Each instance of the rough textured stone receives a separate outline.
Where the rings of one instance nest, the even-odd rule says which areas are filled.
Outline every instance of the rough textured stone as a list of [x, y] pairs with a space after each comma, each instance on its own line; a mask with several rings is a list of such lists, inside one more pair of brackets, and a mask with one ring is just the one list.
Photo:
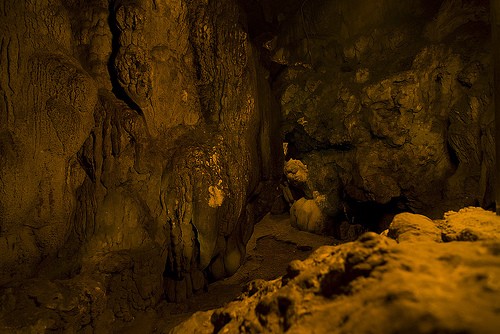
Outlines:
[[75, 155], [91, 132], [94, 121], [93, 112], [97, 102], [97, 86], [93, 79], [71, 55], [71, 27], [69, 15], [61, 5], [53, 7], [50, 3], [10, 2], [4, 7], [0, 29], [2, 35], [1, 60], [2, 66], [0, 86], [2, 94], [0, 130], [1, 144], [0, 181], [2, 185], [2, 194], [0, 198], [1, 247], [0, 252], [4, 255], [0, 261], [0, 285], [15, 279], [20, 279], [31, 276], [36, 270], [36, 266], [44, 257], [52, 257], [63, 244], [71, 229], [70, 222], [75, 203], [75, 192], [85, 179], [85, 174]]
[[494, 213], [490, 211], [487, 211], [472, 207], [464, 208], [457, 212], [451, 211], [446, 213], [442, 222], [443, 234], [442, 236], [444, 241], [465, 241], [488, 240], [493, 240], [497, 239], [500, 232], [500, 226], [495, 222], [498, 220]]
[[304, 231], [313, 232], [320, 234], [325, 231], [325, 218], [320, 208], [321, 202], [317, 199], [309, 199], [301, 198], [295, 202], [292, 206], [290, 210], [290, 217], [292, 226]]
[[[443, 333], [456, 332], [479, 333], [495, 333], [500, 323], [498, 315], [500, 291], [499, 285], [500, 269], [499, 247], [500, 235], [497, 231], [491, 233], [489, 239], [463, 242], [437, 242], [435, 233], [420, 234], [417, 238], [403, 238], [408, 232], [425, 230], [433, 222], [419, 215], [406, 214], [396, 218], [390, 230], [399, 230], [403, 224], [408, 227], [398, 237], [399, 244], [389, 238], [372, 233], [363, 234], [357, 241], [336, 246], [325, 246], [318, 249], [307, 260], [290, 262], [286, 276], [267, 282], [257, 282], [236, 300], [219, 309], [198, 313], [171, 331], [171, 333], [285, 333], [403, 333]], [[474, 226], [498, 226], [500, 218], [491, 213], [475, 207], [446, 215], [449, 228], [461, 228], [470, 222]], [[436, 220], [435, 227], [441, 223]]]
[[[180, 303], [206, 288], [209, 280], [219, 280], [238, 271], [255, 224], [281, 195], [291, 207], [294, 225], [308, 231], [332, 233], [343, 239], [352, 239], [366, 229], [381, 230], [388, 227], [380, 222], [401, 211], [435, 213], [470, 205], [492, 205], [493, 154], [493, 112], [489, 79], [488, 13], [486, 1], [441, 0], [323, 1], [151, 0], [0, 0], [0, 332], [102, 332], [119, 331], [141, 314], [152, 312], [162, 299]], [[439, 225], [443, 245], [465, 240], [494, 244], [497, 228], [449, 223], [457, 219], [452, 214]], [[400, 216], [390, 231], [402, 245], [436, 235], [429, 220], [416, 223]], [[258, 307], [264, 328], [282, 328], [276, 313], [293, 313], [295, 291], [290, 296], [264, 302]], [[223, 328], [229, 316], [217, 312], [213, 324]], [[326, 275], [329, 280], [352, 279], [347, 276]], [[353, 250], [365, 254], [364, 246], [352, 243]], [[288, 162], [283, 176], [283, 147]]]
[[437, 242], [442, 242], [441, 231], [436, 224], [430, 219], [424, 216], [407, 213], [402, 213], [395, 216], [388, 231], [388, 236], [400, 242], [414, 242], [427, 240], [431, 240]]
[[[203, 289], [208, 279], [219, 279], [234, 273], [241, 264], [255, 222], [270, 209], [282, 171], [282, 144], [275, 134], [279, 129], [279, 111], [274, 106], [265, 70], [259, 62], [259, 53], [251, 43], [242, 25], [239, 5], [234, 1], [120, 1], [92, 0], [6, 1], [0, 1], [0, 65], [2, 69], [0, 79], [0, 290], [3, 295], [20, 302], [2, 304], [0, 330], [36, 331], [44, 326], [55, 331], [73, 331], [121, 326], [133, 319], [137, 313], [152, 309], [164, 296], [178, 302]], [[73, 299], [94, 283], [83, 282], [84, 289], [76, 286], [88, 275], [103, 291], [94, 315], [84, 321], [63, 315], [66, 311], [52, 305], [45, 306], [45, 300], [60, 290], [63, 299]], [[21, 303], [40, 308], [39, 320], [43, 322], [56, 316], [61, 319], [40, 324]], [[38, 281], [47, 289], [43, 303], [32, 295]], [[80, 310], [89, 317], [87, 308]]]
[[[266, 37], [271, 40], [264, 44], [269, 51], [271, 61], [282, 65], [273, 82], [273, 88], [280, 102], [284, 123], [283, 136], [288, 145], [287, 159], [298, 160], [307, 165], [310, 187], [327, 196], [324, 214], [334, 226], [353, 219], [371, 225], [378, 210], [396, 212], [409, 211], [437, 217], [446, 211], [472, 205], [492, 206], [493, 136], [493, 113], [490, 84], [491, 60], [489, 49], [488, 5], [486, 1], [469, 2], [460, 0], [430, 1], [358, 1], [354, 7], [350, 1], [316, 3], [308, 2], [293, 2], [285, 9], [278, 5], [266, 5], [278, 27]], [[343, 206], [350, 207], [350, 217], [346, 217]]]

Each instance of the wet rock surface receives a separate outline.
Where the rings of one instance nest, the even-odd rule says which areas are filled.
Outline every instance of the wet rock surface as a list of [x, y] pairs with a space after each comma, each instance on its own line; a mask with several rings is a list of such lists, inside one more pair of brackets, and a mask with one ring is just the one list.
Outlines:
[[[453, 332], [476, 333], [495, 333], [500, 323], [499, 311], [500, 307], [500, 259], [499, 255], [500, 235], [497, 229], [500, 219], [493, 213], [477, 208], [467, 208], [459, 211], [447, 213], [442, 221], [432, 221], [420, 215], [404, 214], [397, 216], [389, 230], [390, 238], [370, 232], [363, 235], [356, 241], [336, 246], [324, 246], [315, 251], [304, 261], [292, 261], [288, 266], [286, 275], [271, 281], [255, 281], [249, 284], [247, 290], [236, 300], [219, 309], [197, 313], [170, 333], [307, 333], [311, 332], [318, 333], [446, 333]], [[446, 241], [446, 231], [463, 231], [469, 227], [489, 234], [487, 239]], [[442, 240], [436, 239], [436, 231], [442, 231]]]

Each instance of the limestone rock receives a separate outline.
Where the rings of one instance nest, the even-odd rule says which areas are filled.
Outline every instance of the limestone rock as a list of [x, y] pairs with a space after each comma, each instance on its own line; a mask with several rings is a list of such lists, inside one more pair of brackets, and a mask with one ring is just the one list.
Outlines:
[[[66, 328], [67, 331], [78, 331], [92, 322], [94, 317], [98, 317], [104, 313], [107, 299], [105, 289], [99, 281], [89, 277], [81, 277], [77, 279], [57, 281], [55, 282], [38, 279], [30, 280], [3, 290], [0, 294], [1, 304], [0, 308], [1, 320], [0, 331], [13, 333], [56, 331]], [[8, 312], [23, 312], [25, 317], [5, 316]]]
[[[205, 287], [208, 279], [220, 279], [234, 273], [240, 265], [255, 222], [268, 212], [282, 174], [282, 143], [274, 134], [279, 132], [279, 114], [274, 106], [265, 70], [258, 60], [260, 56], [241, 24], [239, 5], [233, 0], [209, 2], [73, 0], [13, 1], [0, 1], [0, 31], [3, 41], [0, 46], [0, 157], [0, 294], [21, 303], [4, 303], [0, 315], [0, 331], [36, 331], [45, 326], [55, 331], [68, 332], [101, 328], [103, 333], [132, 321], [137, 313], [152, 309], [164, 296], [179, 302]], [[89, 277], [104, 292], [95, 308], [85, 306], [75, 317], [76, 308], [64, 309], [55, 304], [45, 305], [52, 295], [73, 301], [82, 296], [82, 306], [94, 297], [78, 284]], [[30, 299], [38, 290], [35, 281], [47, 289], [45, 297]], [[38, 307], [40, 312], [30, 317], [30, 309]]]
[[493, 212], [484, 210], [480, 208], [470, 207], [468, 208], [463, 208], [457, 212], [451, 211], [446, 213], [444, 217], [443, 228], [444, 229], [443, 236], [443, 241], [465, 241], [488, 240], [493, 240], [497, 239], [500, 232], [500, 227], [498, 224], [498, 218]]
[[321, 234], [325, 228], [325, 218], [320, 208], [317, 203], [315, 199], [309, 199], [301, 198], [295, 202], [292, 206], [290, 210], [290, 218], [292, 226], [293, 226], [301, 230]]
[[[193, 57], [186, 34], [189, 29], [188, 10], [187, 5], [183, 3], [154, 3], [146, 1], [116, 3], [115, 14], [111, 18], [115, 29], [119, 32], [118, 41], [120, 47], [114, 58], [117, 77], [119, 83], [137, 106], [143, 111], [149, 131], [154, 135], [158, 135], [162, 130], [182, 124], [187, 125], [195, 125], [201, 117], [199, 102], [196, 98], [197, 94], [194, 79]], [[175, 30], [183, 33], [182, 38], [176, 38]], [[168, 107], [164, 106], [166, 101], [170, 101]], [[165, 34], [157, 34], [160, 29]]]
[[[479, 203], [486, 207], [492, 205], [493, 137], [493, 118], [491, 93], [486, 73], [490, 67], [488, 40], [487, 9], [484, 3], [449, 0], [432, 4], [413, 1], [399, 2], [388, 0], [374, 4], [367, 0], [351, 8], [348, 1], [315, 5], [307, 3], [297, 4], [297, 14], [288, 13], [283, 19], [278, 36], [271, 43], [271, 59], [289, 65], [275, 78], [274, 89], [279, 98], [283, 117], [284, 141], [288, 143], [287, 158], [302, 161], [309, 170], [310, 187], [326, 195], [329, 206], [328, 218], [338, 224], [346, 218], [341, 214], [343, 205], [354, 207], [362, 202], [373, 209], [374, 213], [353, 212], [352, 216], [360, 220], [374, 215], [377, 210], [410, 211], [437, 217], [447, 210], [454, 210]], [[326, 170], [338, 179], [333, 183], [335, 191], [327, 193], [318, 189], [326, 183], [314, 175]], [[283, 10], [275, 8], [277, 18]]]
[[75, 155], [90, 134], [94, 121], [94, 109], [97, 103], [97, 85], [71, 53], [71, 23], [69, 13], [60, 5], [51, 6], [47, 3], [38, 5], [23, 1], [10, 4], [3, 15], [0, 31], [6, 42], [1, 46], [1, 60], [2, 66], [0, 89], [4, 97], [0, 111], [0, 157], [0, 181], [2, 188], [0, 199], [0, 242], [2, 249], [0, 286], [12, 280], [30, 277], [44, 257], [53, 257], [62, 246], [71, 230], [71, 219], [75, 204], [75, 191], [83, 182], [85, 174]]
[[[336, 246], [325, 246], [318, 249], [307, 260], [290, 262], [286, 276], [267, 282], [260, 282], [252, 289], [247, 290], [236, 300], [219, 309], [198, 313], [174, 329], [171, 333], [193, 332], [202, 333], [302, 333], [306, 332], [323, 333], [398, 333], [405, 332], [420, 333], [443, 332], [494, 333], [500, 324], [498, 314], [500, 290], [498, 283], [500, 275], [500, 233], [491, 231], [489, 240], [442, 242], [436, 242], [436, 231], [431, 228], [433, 221], [419, 215], [404, 214], [396, 218], [390, 229], [401, 231], [397, 237], [400, 242], [370, 232], [361, 236], [357, 241]], [[455, 222], [458, 227], [474, 218], [473, 226], [498, 225], [500, 218], [489, 213], [476, 209], [469, 209], [448, 215], [450, 228]], [[417, 235], [411, 231], [426, 231], [430, 232]]]
[[388, 236], [400, 242], [410, 242], [427, 241], [442, 242], [441, 231], [433, 221], [425, 216], [407, 213], [402, 213], [395, 216], [388, 230]]
[[[278, 182], [283, 176], [283, 147], [278, 134], [282, 132], [296, 193], [286, 195], [289, 202], [299, 199], [293, 211], [297, 227], [318, 232], [331, 227], [352, 238], [362, 214], [366, 224], [373, 211], [355, 212], [354, 207], [433, 213], [479, 203], [486, 207], [492, 203], [494, 129], [491, 93], [487, 11], [484, 2], [371, 0], [310, 2], [306, 1], [216, 1], [0, 0], [0, 295], [0, 332], [23, 332], [107, 332], [123, 328], [142, 312], [150, 311], [164, 298], [179, 303], [205, 288], [208, 280], [221, 279], [235, 272], [245, 256], [245, 245], [252, 234], [253, 224], [269, 210], [278, 193]], [[324, 287], [329, 299], [359, 283], [385, 275], [377, 258], [389, 252], [388, 265], [410, 254], [409, 248], [427, 238], [428, 220], [400, 218], [391, 229], [401, 245], [371, 235], [342, 249], [370, 256], [368, 244], [378, 245], [370, 264], [325, 272], [300, 285], [342, 281], [340, 291]], [[435, 253], [422, 244], [427, 257], [436, 263], [429, 276], [453, 271], [454, 251], [464, 251], [464, 267], [473, 259], [476, 244], [488, 263], [496, 263], [496, 227], [484, 231], [480, 224], [461, 226], [451, 214], [440, 226], [443, 242]], [[297, 292], [275, 300], [271, 297], [257, 307], [259, 322], [247, 322], [254, 332], [293, 324]], [[483, 292], [496, 290], [490, 274], [479, 271], [471, 278], [480, 291], [465, 291], [490, 302]], [[262, 4], [263, 28], [252, 26], [253, 11], [243, 9], [249, 4]], [[232, 314], [215, 312], [212, 325], [223, 328]], [[393, 302], [397, 297], [376, 295], [372, 304]], [[358, 314], [337, 323], [347, 326], [361, 321]], [[424, 325], [440, 319], [421, 311]], [[413, 273], [428, 270], [418, 261], [410, 265]], [[395, 270], [396, 284], [406, 280], [408, 275]], [[453, 300], [454, 304], [465, 303], [461, 293]], [[475, 316], [457, 311], [452, 317]], [[333, 257], [347, 263], [347, 254]], [[289, 314], [282, 325], [280, 313]], [[302, 271], [297, 263], [290, 272]], [[476, 328], [487, 330], [485, 321]], [[469, 286], [466, 279], [455, 284]], [[378, 307], [371, 308], [376, 319]]]
[[295, 160], [291, 159], [285, 163], [284, 170], [285, 175], [290, 184], [302, 190], [306, 193], [310, 193], [311, 191], [308, 184], [309, 180], [309, 173], [306, 165], [305, 165], [299, 160]]

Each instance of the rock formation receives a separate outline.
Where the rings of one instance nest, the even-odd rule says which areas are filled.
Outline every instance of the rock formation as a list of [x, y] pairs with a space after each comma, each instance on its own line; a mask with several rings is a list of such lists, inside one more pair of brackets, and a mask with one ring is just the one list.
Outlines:
[[282, 173], [281, 142], [274, 134], [279, 128], [279, 112], [274, 108], [264, 70], [258, 60], [258, 51], [250, 44], [238, 6], [234, 1], [61, 1], [57, 0], [15, 1], [1, 1], [1, 42], [0, 177], [2, 192], [0, 199], [0, 331], [77, 331], [87, 326], [107, 326], [116, 321], [130, 321], [137, 311], [151, 308], [165, 296], [168, 300], [180, 302], [205, 286], [208, 279], [219, 279], [235, 272], [244, 257], [245, 245], [251, 235], [254, 222], [270, 208]]
[[[488, 208], [493, 202], [492, 172], [494, 146], [488, 11], [487, 0], [332, 1], [193, 0], [0, 0], [0, 332], [107, 332], [121, 329], [139, 313], [152, 310], [162, 301], [180, 303], [205, 289], [208, 283], [234, 274], [242, 263], [254, 224], [268, 212], [289, 212], [294, 227], [351, 241], [366, 230], [383, 231], [396, 213], [407, 211], [435, 217], [445, 211], [472, 205]], [[401, 215], [388, 233], [402, 243], [396, 249], [393, 241], [370, 234], [357, 243], [320, 251], [334, 267], [324, 270], [328, 279], [343, 283], [326, 298], [341, 295], [350, 283], [386, 267], [376, 262], [367, 270], [363, 258], [387, 253], [404, 257], [412, 246], [402, 246], [406, 238], [421, 238], [419, 233], [401, 234], [408, 226]], [[418, 226], [431, 226], [433, 231], [422, 234], [448, 242], [459, 251], [469, 251], [468, 244], [454, 241], [483, 239], [491, 233], [456, 228], [451, 224], [441, 237], [430, 220], [421, 217]], [[297, 301], [292, 298], [259, 306], [259, 328], [281, 330], [293, 323], [294, 310], [286, 321], [278, 317]], [[347, 261], [342, 254], [359, 252], [362, 269], [344, 272], [336, 260]], [[494, 241], [479, 241], [473, 245], [496, 261]], [[219, 312], [211, 326], [224, 327], [228, 316]], [[293, 269], [287, 279], [301, 281], [302, 271]], [[441, 247], [437, 252], [448, 259], [452, 251]], [[355, 314], [341, 322], [348, 325], [357, 318]], [[407, 278], [399, 270], [391, 280]], [[278, 281], [264, 285], [278, 290]], [[478, 277], [476, 287], [488, 289]], [[315, 273], [312, 283], [323, 282]]]
[[252, 281], [240, 298], [219, 309], [197, 313], [170, 333], [353, 333], [496, 333], [500, 324], [499, 310], [500, 306], [500, 218], [491, 212], [476, 208], [467, 208], [456, 212], [448, 212], [442, 221], [433, 221], [424, 216], [406, 213], [397, 215], [390, 226], [388, 233], [390, 238], [370, 232], [363, 235], [356, 241], [336, 246], [322, 246], [304, 261], [293, 261], [289, 264], [286, 275], [273, 281]]
[[[275, 29], [262, 37], [271, 63], [282, 65], [273, 71], [273, 90], [280, 102], [283, 120], [283, 139], [288, 145], [287, 159], [298, 160], [308, 167], [310, 188], [325, 199], [320, 212], [330, 221], [326, 225], [337, 225], [343, 221], [353, 225], [360, 223], [383, 230], [383, 214], [407, 211], [439, 217], [444, 211], [470, 205], [492, 207], [493, 201], [494, 119], [491, 82], [491, 57], [488, 1], [447, 0], [443, 1], [358, 1], [354, 6], [350, 0], [317, 3], [310, 1], [293, 1], [287, 6], [263, 4], [270, 22], [275, 22]], [[380, 220], [382, 225], [377, 228], [375, 220]], [[305, 200], [313, 199], [305, 194]]]

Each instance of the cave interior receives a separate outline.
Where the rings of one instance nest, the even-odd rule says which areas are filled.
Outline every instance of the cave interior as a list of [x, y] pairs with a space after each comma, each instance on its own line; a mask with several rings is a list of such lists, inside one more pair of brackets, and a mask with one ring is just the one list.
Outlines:
[[500, 169], [495, 163], [500, 151], [500, 87], [500, 0], [0, 0], [0, 333], [498, 333], [500, 324], [500, 202]]

